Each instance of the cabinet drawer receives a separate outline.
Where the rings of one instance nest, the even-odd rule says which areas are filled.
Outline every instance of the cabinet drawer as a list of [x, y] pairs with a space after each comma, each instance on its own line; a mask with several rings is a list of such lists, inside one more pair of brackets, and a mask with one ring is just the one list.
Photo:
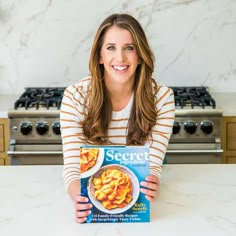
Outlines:
[[5, 147], [4, 138], [4, 127], [1, 123], [0, 126], [0, 152], [4, 152], [5, 150], [4, 145]]
[[227, 156], [226, 159], [226, 163], [229, 164], [236, 164], [236, 156]]
[[0, 158], [0, 165], [5, 165], [5, 163], [4, 159]]
[[236, 150], [236, 123], [234, 122], [230, 123], [232, 122], [228, 122], [227, 125], [227, 149], [230, 150]]

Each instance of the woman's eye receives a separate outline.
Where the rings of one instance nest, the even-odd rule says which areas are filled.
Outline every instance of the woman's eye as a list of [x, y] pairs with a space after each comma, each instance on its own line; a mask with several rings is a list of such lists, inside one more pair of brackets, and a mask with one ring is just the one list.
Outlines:
[[111, 46], [107, 47], [107, 50], [114, 50], [116, 48], [114, 46]]
[[126, 50], [134, 50], [134, 47], [132, 46], [128, 46], [127, 45]]

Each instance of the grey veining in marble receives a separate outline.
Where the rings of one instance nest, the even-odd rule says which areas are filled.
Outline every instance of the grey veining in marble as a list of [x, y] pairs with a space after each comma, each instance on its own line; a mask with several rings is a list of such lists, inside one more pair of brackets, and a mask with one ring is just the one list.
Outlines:
[[125, 12], [134, 15], [143, 26], [156, 57], [154, 77], [159, 81], [169, 86], [188, 86], [192, 85], [199, 86], [209, 86], [213, 92], [234, 92], [236, 88], [236, 52], [235, 48], [236, 36], [236, 0], [138, 0], [92, 1], [62, 0], [58, 1], [48, 0], [27, 0], [23, 1], [13, 0], [0, 0], [0, 94], [20, 94], [26, 86], [66, 86], [79, 80], [88, 74], [88, 62], [91, 44], [97, 28], [105, 17], [115, 12]]

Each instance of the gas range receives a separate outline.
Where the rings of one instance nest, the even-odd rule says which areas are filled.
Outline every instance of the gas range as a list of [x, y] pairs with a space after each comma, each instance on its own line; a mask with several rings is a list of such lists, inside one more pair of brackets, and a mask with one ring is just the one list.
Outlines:
[[10, 119], [10, 136], [18, 143], [43, 143], [47, 142], [54, 143], [61, 143], [60, 130], [59, 113], [62, 99], [65, 88], [42, 88], [38, 87], [36, 88], [32, 87], [30, 88], [26, 88], [24, 93], [17, 99], [14, 105], [14, 109], [8, 111], [8, 116]]
[[211, 95], [207, 87], [172, 87], [175, 99], [176, 115], [173, 127], [173, 131], [169, 143], [166, 156], [167, 156], [168, 163], [178, 164], [179, 163], [188, 164], [195, 163], [193, 164], [222, 163], [223, 161], [222, 155], [223, 151], [221, 141], [221, 135], [223, 111], [217, 107], [216, 101]]
[[[61, 142], [60, 133], [59, 113], [62, 99], [65, 88], [60, 87], [54, 88], [26, 88], [25, 91], [14, 104], [14, 108], [7, 113], [10, 119], [11, 133], [11, 137], [20, 142], [28, 142], [26, 143], [37, 142], [42, 143], [46, 140], [52, 142]], [[173, 134], [171, 138], [171, 142], [174, 140], [180, 142], [184, 140], [187, 142], [191, 142], [199, 140], [211, 141], [216, 136], [220, 136], [220, 117], [222, 117], [222, 110], [217, 108], [216, 107], [216, 102], [209, 92], [207, 87], [171, 87], [173, 90], [175, 99], [176, 115], [173, 130]]]
[[[9, 110], [8, 115], [10, 122], [11, 151], [9, 151], [9, 155], [24, 155], [29, 154], [30, 156], [34, 152], [37, 157], [42, 153], [46, 155], [60, 155], [62, 158], [62, 142], [61, 138], [59, 116], [61, 103], [65, 87], [48, 88], [32, 87], [26, 88], [24, 92], [15, 103], [13, 109]], [[207, 152], [222, 152], [221, 145], [221, 128], [222, 110], [217, 108], [216, 102], [209, 92], [208, 87], [171, 87], [174, 93], [176, 110], [176, 114], [173, 128], [173, 132], [168, 146], [167, 155], [182, 152], [182, 157], [185, 152], [189, 155], [190, 149], [196, 153]], [[181, 162], [174, 160], [177, 158], [170, 158], [170, 163], [189, 163], [185, 159]], [[178, 156], [178, 160], [182, 159]], [[21, 150], [27, 150], [26, 152]], [[37, 151], [32, 151], [37, 149]], [[44, 163], [44, 161], [39, 163]]]
[[170, 142], [213, 142], [216, 138], [220, 138], [221, 134], [221, 121], [223, 113], [222, 109], [217, 108], [215, 99], [211, 95], [207, 87], [172, 87], [174, 94], [175, 100], [176, 116], [173, 128], [173, 134], [171, 138]]

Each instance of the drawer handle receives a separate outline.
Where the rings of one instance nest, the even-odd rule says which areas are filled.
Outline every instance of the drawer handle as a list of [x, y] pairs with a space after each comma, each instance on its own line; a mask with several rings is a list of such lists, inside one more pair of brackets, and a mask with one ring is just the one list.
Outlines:
[[8, 155], [59, 155], [57, 154], [62, 155], [62, 151], [8, 151]]
[[194, 154], [203, 153], [217, 153], [215, 154], [223, 153], [223, 149], [218, 149], [202, 150], [196, 150], [198, 149], [194, 150], [189, 150], [183, 149], [185, 150], [167, 150], [166, 153], [180, 153], [178, 154], [185, 153], [190, 153]]

